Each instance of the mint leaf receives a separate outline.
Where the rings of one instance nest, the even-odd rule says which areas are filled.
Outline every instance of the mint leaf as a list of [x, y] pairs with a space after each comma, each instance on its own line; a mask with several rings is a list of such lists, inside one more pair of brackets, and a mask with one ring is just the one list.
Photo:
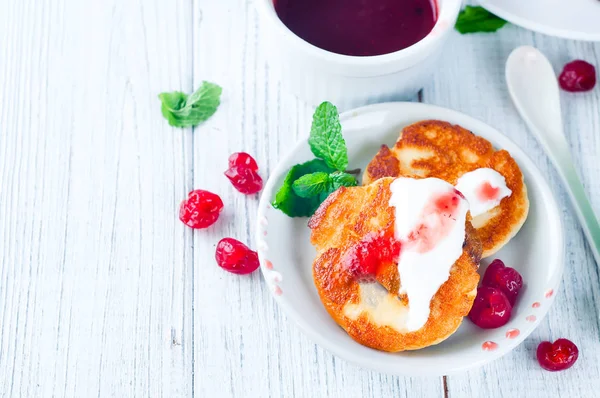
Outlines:
[[348, 164], [348, 158], [346, 144], [341, 132], [341, 126], [337, 109], [334, 105], [329, 102], [324, 102], [317, 107], [313, 116], [313, 120], [309, 139], [309, 143], [311, 150], [315, 156], [324, 160], [327, 165], [333, 169], [341, 171], [345, 170]]
[[328, 195], [343, 186], [348, 187], [357, 186], [357, 181], [355, 177], [345, 172], [336, 171], [332, 173], [318, 172], [302, 176], [292, 183], [292, 187], [294, 192], [299, 196], [305, 198], [310, 198], [322, 194], [326, 195], [320, 201], [324, 200]]
[[455, 27], [461, 34], [481, 32], [494, 32], [503, 27], [508, 22], [479, 6], [466, 6], [459, 14]]
[[214, 114], [220, 103], [221, 87], [213, 83], [204, 81], [199, 89], [190, 96], [184, 93], [180, 92], [161, 93], [158, 98], [162, 101], [161, 110], [163, 115], [168, 121], [171, 126], [178, 127], [188, 127], [195, 126], [204, 121]]
[[176, 111], [182, 108], [185, 104], [187, 98], [187, 94], [180, 92], [176, 91], [174, 92], [166, 93], [162, 93], [158, 96], [162, 103], [162, 107], [170, 111]]
[[310, 198], [318, 195], [323, 192], [329, 192], [332, 185], [332, 180], [329, 174], [324, 172], [315, 172], [317, 173], [308, 174], [301, 177], [294, 181], [292, 187], [295, 194], [303, 198]]
[[204, 81], [198, 90], [188, 97], [186, 103], [186, 107], [192, 107], [201, 111], [206, 119], [214, 114], [214, 113], [220, 104], [220, 96], [222, 92], [222, 88], [214, 83]]
[[[288, 173], [282, 186], [277, 193], [275, 199], [272, 204], [276, 208], [280, 209], [286, 214], [293, 217], [298, 216], [311, 216], [325, 199], [333, 192], [343, 186], [351, 187], [357, 185], [356, 178], [349, 174], [337, 171], [332, 171], [322, 160], [317, 159], [300, 165], [294, 166]], [[311, 173], [312, 170], [319, 170]]]
[[316, 210], [324, 198], [322, 199], [318, 196], [310, 198], [303, 198], [297, 195], [293, 189], [293, 183], [302, 176], [318, 172], [331, 173], [333, 170], [327, 166], [323, 160], [315, 159], [314, 160], [293, 166], [289, 171], [284, 180], [283, 184], [276, 194], [272, 203], [273, 207], [280, 210], [290, 217], [300, 217], [311, 216]]
[[309, 139], [309, 143], [311, 150], [316, 157], [320, 158], [292, 167], [285, 178], [283, 184], [276, 194], [271, 205], [292, 217], [311, 216], [322, 202], [334, 191], [343, 186], [356, 186], [357, 182], [355, 177], [343, 171], [348, 167], [348, 157], [346, 145], [341, 132], [341, 125], [337, 108], [329, 102], [322, 102], [315, 111]]
[[337, 171], [329, 175], [332, 183], [332, 191], [336, 190], [343, 186], [348, 187], [357, 186], [358, 182], [354, 176], [344, 172]]

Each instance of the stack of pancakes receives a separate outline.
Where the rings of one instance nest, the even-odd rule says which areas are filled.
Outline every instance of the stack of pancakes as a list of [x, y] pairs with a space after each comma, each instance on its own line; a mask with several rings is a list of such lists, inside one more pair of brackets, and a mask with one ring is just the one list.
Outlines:
[[[479, 278], [477, 271], [480, 259], [494, 254], [518, 232], [527, 217], [529, 205], [526, 187], [519, 167], [507, 151], [494, 149], [488, 141], [461, 127], [444, 122], [431, 120], [417, 123], [404, 128], [393, 148], [383, 146], [368, 166], [363, 177], [363, 187], [342, 188], [330, 195], [310, 220], [309, 226], [312, 230], [311, 241], [317, 250], [317, 257], [313, 265], [313, 277], [321, 299], [332, 318], [347, 331], [350, 336], [363, 345], [390, 352], [418, 349], [441, 342], [448, 337], [459, 327], [463, 317], [468, 314], [474, 299]], [[366, 235], [393, 229], [395, 209], [388, 204], [391, 194], [389, 186], [395, 177], [425, 178], [433, 177], [442, 179], [454, 185], [463, 174], [480, 168], [492, 168], [505, 177], [507, 187], [512, 191], [512, 195], [503, 199], [498, 206], [475, 218], [467, 217], [463, 253], [450, 270], [450, 276], [432, 299], [428, 322], [419, 330], [409, 331], [404, 328], [402, 320], [410, 304], [405, 295], [398, 294], [403, 278], [398, 273], [397, 264], [384, 264], [376, 274], [377, 283], [358, 282], [343, 266], [342, 257]]]

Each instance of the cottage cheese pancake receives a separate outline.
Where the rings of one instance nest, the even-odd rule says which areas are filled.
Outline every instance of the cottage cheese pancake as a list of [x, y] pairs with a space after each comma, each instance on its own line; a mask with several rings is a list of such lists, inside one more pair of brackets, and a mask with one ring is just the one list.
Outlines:
[[[491, 256], [506, 244], [520, 229], [527, 217], [529, 206], [527, 191], [520, 168], [508, 152], [504, 150], [495, 150], [488, 141], [459, 126], [436, 120], [417, 122], [403, 129], [396, 144], [390, 148], [384, 145], [367, 167], [362, 181], [365, 185], [384, 177], [406, 177], [419, 178], [436, 177], [458, 187], [472, 204], [471, 208], [472, 224], [477, 231], [483, 247], [483, 257]], [[488, 200], [481, 200], [480, 192], [488, 195]]]
[[481, 254], [481, 245], [468, 217], [468, 202], [452, 185], [440, 179], [382, 178], [365, 187], [341, 188], [329, 196], [310, 220], [311, 240], [318, 253], [313, 265], [313, 278], [322, 302], [331, 316], [354, 339], [363, 345], [390, 352], [418, 349], [442, 342], [456, 330], [472, 306], [479, 278], [477, 270]]

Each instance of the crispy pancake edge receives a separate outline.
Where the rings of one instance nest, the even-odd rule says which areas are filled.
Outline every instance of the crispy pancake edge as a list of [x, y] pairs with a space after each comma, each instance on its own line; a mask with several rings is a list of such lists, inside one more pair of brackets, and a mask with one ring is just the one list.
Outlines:
[[[363, 177], [363, 184], [368, 184], [380, 178], [404, 176], [413, 178], [438, 177], [455, 185], [460, 175], [481, 167], [489, 167], [501, 173], [505, 178], [508, 186], [513, 192], [511, 196], [503, 199], [495, 214], [484, 227], [477, 229], [483, 245], [483, 257], [489, 257], [498, 251], [516, 235], [526, 220], [529, 209], [527, 190], [521, 170], [516, 162], [506, 150], [495, 150], [490, 142], [457, 125], [437, 120], [426, 120], [409, 125], [403, 129], [394, 147], [390, 148], [384, 145], [368, 165]], [[432, 158], [415, 160], [409, 165], [402, 165], [399, 154], [413, 149], [425, 153], [434, 154]], [[459, 170], [451, 166], [457, 162], [460, 167]], [[469, 163], [465, 160], [477, 159], [475, 163]], [[442, 138], [433, 135], [438, 133]]]
[[[390, 352], [420, 349], [443, 341], [456, 331], [472, 306], [479, 278], [477, 271], [481, 253], [481, 244], [472, 226], [466, 220], [466, 233], [463, 253], [451, 269], [449, 278], [440, 288], [431, 301], [431, 314], [425, 326], [417, 331], [402, 333], [388, 326], [374, 325], [364, 313], [356, 319], [350, 319], [344, 315], [344, 306], [349, 302], [355, 303], [359, 298], [358, 283], [340, 269], [341, 259], [346, 250], [367, 233], [376, 231], [378, 225], [387, 225], [393, 221], [393, 211], [389, 213], [389, 185], [393, 178], [383, 178], [366, 187], [343, 188], [335, 192], [323, 203], [308, 223], [312, 230], [311, 241], [316, 247], [318, 253], [313, 265], [313, 278], [321, 300], [330, 315], [355, 341], [372, 348]], [[373, 223], [371, 217], [375, 217], [377, 222]], [[357, 209], [358, 202], [363, 205]]]

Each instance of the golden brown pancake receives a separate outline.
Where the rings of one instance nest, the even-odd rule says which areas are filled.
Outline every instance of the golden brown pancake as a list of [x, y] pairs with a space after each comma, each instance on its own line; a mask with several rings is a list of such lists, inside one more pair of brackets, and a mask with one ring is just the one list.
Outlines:
[[435, 120], [419, 122], [404, 128], [396, 144], [391, 148], [384, 145], [369, 164], [363, 176], [363, 184], [368, 184], [383, 177], [396, 177], [400, 176], [418, 178], [436, 177], [455, 185], [460, 177], [466, 173], [479, 168], [492, 168], [505, 177], [507, 187], [512, 191], [512, 195], [503, 199], [499, 205], [489, 211], [474, 218], [471, 223], [477, 231], [483, 246], [483, 257], [489, 257], [502, 248], [520, 229], [527, 217], [529, 206], [527, 191], [520, 168], [507, 151], [494, 149], [490, 142], [457, 125]]
[[409, 305], [407, 295], [397, 295], [401, 284], [401, 276], [395, 263], [381, 264], [375, 278], [377, 282], [358, 282], [344, 264], [343, 257], [367, 235], [393, 229], [395, 218], [395, 209], [388, 204], [391, 196], [390, 185], [394, 178], [382, 178], [370, 185], [361, 187], [341, 188], [329, 196], [309, 221], [309, 226], [312, 230], [311, 241], [317, 251], [317, 256], [313, 264], [313, 276], [320, 298], [329, 314], [355, 340], [361, 344], [377, 349], [390, 352], [418, 349], [439, 343], [454, 333], [470, 310], [475, 297], [479, 276], [477, 272], [481, 254], [481, 245], [470, 222], [466, 220], [466, 233], [462, 254], [451, 268], [449, 278], [439, 289], [431, 301], [429, 318], [421, 330], [409, 331], [398, 325]]

